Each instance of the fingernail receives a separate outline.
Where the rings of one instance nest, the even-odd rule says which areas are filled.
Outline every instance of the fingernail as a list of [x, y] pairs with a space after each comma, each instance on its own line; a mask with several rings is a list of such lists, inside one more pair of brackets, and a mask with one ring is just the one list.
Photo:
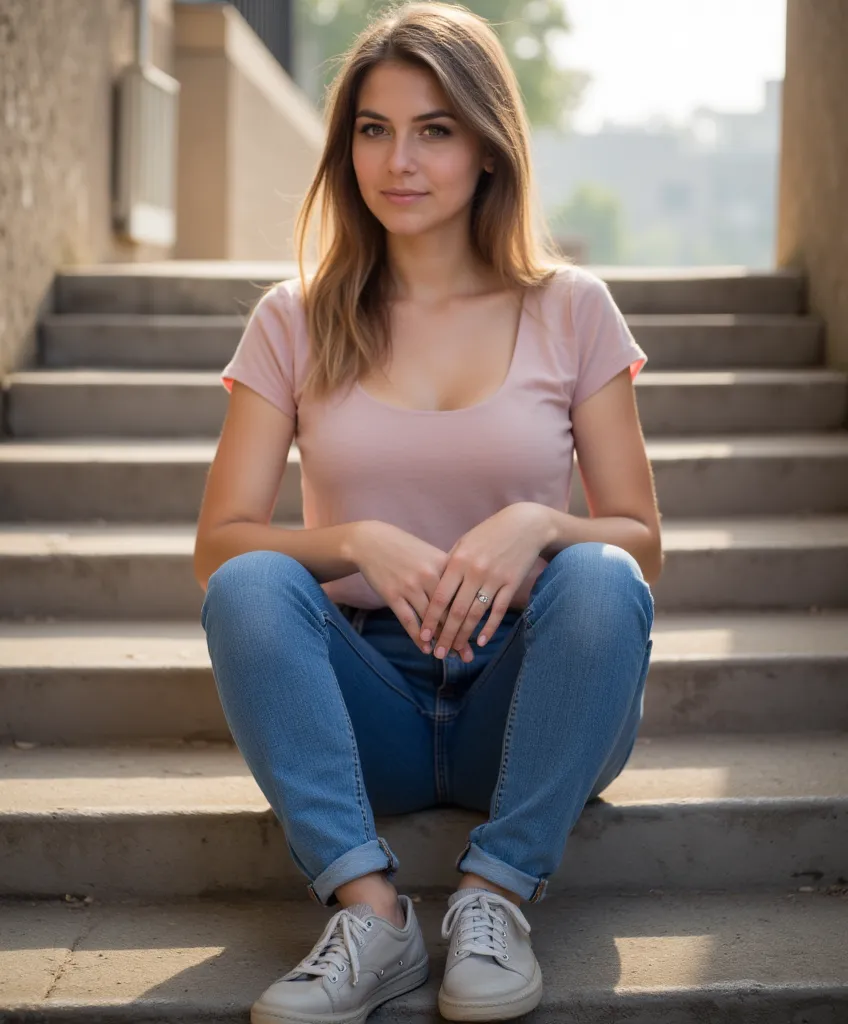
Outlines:
[[445, 648], [440, 646], [436, 651], [436, 657], [441, 659], [445, 657], [446, 652]]
[[484, 635], [480, 635], [477, 642], [479, 646], [483, 646], [486, 642], [488, 638]]
[[426, 642], [430, 640], [432, 635], [430, 629], [426, 629], [421, 632], [421, 640]]

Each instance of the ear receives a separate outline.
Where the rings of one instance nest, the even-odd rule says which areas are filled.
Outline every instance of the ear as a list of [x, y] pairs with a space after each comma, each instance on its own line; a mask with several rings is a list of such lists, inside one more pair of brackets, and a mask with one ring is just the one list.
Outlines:
[[483, 170], [488, 173], [492, 174], [494, 171], [494, 157], [489, 157], [484, 160], [483, 166]]

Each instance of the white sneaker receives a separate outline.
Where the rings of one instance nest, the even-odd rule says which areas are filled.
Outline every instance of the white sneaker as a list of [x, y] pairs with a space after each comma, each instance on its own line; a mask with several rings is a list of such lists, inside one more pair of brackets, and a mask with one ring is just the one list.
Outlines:
[[485, 889], [468, 887], [451, 894], [442, 926], [442, 937], [450, 939], [444, 978], [438, 994], [439, 1011], [446, 1019], [458, 1021], [506, 1020], [524, 1014], [535, 1008], [541, 1000], [543, 987], [541, 971], [529, 941], [530, 925], [516, 905], [507, 899]]
[[376, 1006], [422, 985], [428, 978], [429, 962], [419, 924], [410, 897], [401, 894], [398, 898], [404, 913], [405, 923], [403, 929], [376, 915], [370, 905], [361, 903], [341, 910], [334, 915], [308, 955], [292, 970], [272, 984], [251, 1008], [251, 1024], [361, 1024]]

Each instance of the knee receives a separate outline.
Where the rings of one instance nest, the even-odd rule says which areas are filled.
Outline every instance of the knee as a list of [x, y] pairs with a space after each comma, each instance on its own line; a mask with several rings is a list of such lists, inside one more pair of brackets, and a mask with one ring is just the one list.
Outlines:
[[209, 610], [213, 606], [229, 618], [239, 612], [253, 616], [270, 603], [265, 598], [281, 596], [282, 592], [318, 586], [317, 582], [304, 566], [293, 558], [283, 553], [269, 550], [253, 550], [230, 558], [209, 576], [201, 617], [204, 628]]
[[626, 584], [634, 581], [644, 583], [644, 578], [638, 562], [628, 551], [616, 545], [600, 542], [581, 542], [565, 548], [556, 554], [549, 564], [555, 574], [565, 576], [568, 580], [577, 581], [586, 586]]
[[607, 622], [620, 622], [622, 613], [629, 608], [637, 608], [648, 621], [649, 629], [653, 619], [653, 597], [638, 562], [629, 552], [615, 545], [601, 542], [582, 542], [563, 549], [549, 563], [554, 596], [568, 607], [569, 617], [574, 621], [580, 620], [585, 629], [592, 623], [600, 627]]

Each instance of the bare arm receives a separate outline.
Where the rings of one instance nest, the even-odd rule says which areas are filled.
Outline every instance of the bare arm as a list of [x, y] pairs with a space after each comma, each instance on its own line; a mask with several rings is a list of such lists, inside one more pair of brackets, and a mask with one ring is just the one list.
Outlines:
[[664, 568], [660, 521], [652, 471], [646, 452], [630, 371], [625, 369], [572, 411], [572, 426], [579, 466], [591, 517], [581, 517], [551, 509], [546, 512], [548, 523], [547, 544], [541, 555], [549, 560], [564, 547], [584, 541], [599, 541], [616, 545], [628, 551], [639, 563], [646, 581], [653, 586]]
[[321, 583], [341, 578], [359, 571], [354, 557], [354, 542], [364, 524], [355, 522], [314, 529], [291, 529], [269, 525], [282, 481], [294, 432], [294, 420], [241, 382], [235, 381], [220, 439], [207, 479], [199, 516], [194, 553], [194, 576], [205, 593], [211, 574], [226, 561], [244, 552], [255, 550], [279, 551], [300, 561]]

